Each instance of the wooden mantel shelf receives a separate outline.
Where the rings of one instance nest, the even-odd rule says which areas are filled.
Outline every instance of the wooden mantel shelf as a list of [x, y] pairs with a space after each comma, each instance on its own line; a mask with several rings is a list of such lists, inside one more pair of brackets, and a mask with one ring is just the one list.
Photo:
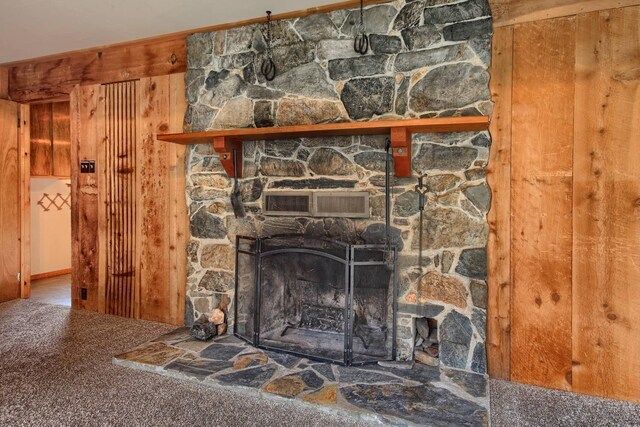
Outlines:
[[158, 140], [186, 145], [205, 143], [213, 143], [215, 151], [219, 153], [221, 162], [229, 177], [234, 177], [236, 173], [233, 164], [233, 150], [237, 149], [239, 168], [238, 177], [242, 177], [242, 153], [241, 146], [243, 141], [266, 140], [279, 140], [309, 137], [388, 134], [390, 136], [396, 173], [397, 177], [411, 177], [411, 137], [413, 133], [433, 133], [488, 130], [489, 124], [489, 116], [467, 116], [465, 117], [455, 117], [357, 122], [353, 122], [279, 127], [251, 128], [216, 130], [202, 132], [158, 135]]

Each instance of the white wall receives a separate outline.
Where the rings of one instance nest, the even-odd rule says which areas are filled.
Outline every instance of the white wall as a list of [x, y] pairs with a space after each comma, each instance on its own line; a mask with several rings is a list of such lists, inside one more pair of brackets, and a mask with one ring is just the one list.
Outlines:
[[[53, 205], [46, 212], [38, 203], [45, 192], [53, 199], [59, 192], [64, 198], [70, 194], [70, 179], [40, 178], [31, 178], [31, 275], [71, 268], [71, 214], [70, 207], [64, 203], [61, 210]], [[59, 207], [62, 203], [59, 197], [56, 201]], [[50, 202], [44, 200], [45, 206]]]

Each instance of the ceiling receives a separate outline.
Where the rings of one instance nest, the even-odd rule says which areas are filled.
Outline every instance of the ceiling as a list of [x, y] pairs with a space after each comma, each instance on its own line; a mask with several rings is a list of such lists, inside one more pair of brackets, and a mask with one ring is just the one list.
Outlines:
[[95, 47], [159, 35], [259, 17], [264, 15], [267, 8], [275, 14], [298, 10], [335, 2], [338, 0], [237, 0], [233, 1], [213, 0], [19, 0], [1, 0], [0, 5], [0, 64], [81, 49]]

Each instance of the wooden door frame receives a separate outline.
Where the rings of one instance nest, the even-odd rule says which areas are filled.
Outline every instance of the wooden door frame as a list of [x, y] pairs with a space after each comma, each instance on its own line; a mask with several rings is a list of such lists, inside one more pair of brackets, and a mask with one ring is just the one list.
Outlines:
[[20, 229], [20, 292], [21, 298], [26, 299], [31, 296], [31, 214], [30, 181], [31, 177], [30, 158], [30, 106], [27, 104], [18, 104], [18, 114], [19, 122], [18, 137], [19, 157], [18, 161], [20, 180]]

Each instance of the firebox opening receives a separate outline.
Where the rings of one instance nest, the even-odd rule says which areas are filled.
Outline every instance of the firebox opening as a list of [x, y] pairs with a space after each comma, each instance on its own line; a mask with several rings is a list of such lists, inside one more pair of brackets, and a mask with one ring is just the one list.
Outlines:
[[415, 334], [414, 357], [417, 362], [432, 366], [439, 366], [439, 352], [438, 329], [437, 319], [422, 317], [415, 319]]
[[[387, 264], [389, 248], [382, 245], [349, 245], [341, 242], [288, 236], [256, 239], [253, 252], [247, 257], [249, 251], [238, 251], [237, 314], [236, 334], [260, 347], [348, 365], [395, 359], [395, 268]], [[256, 275], [249, 272], [251, 264], [255, 265]], [[255, 296], [255, 304], [250, 300]]]

